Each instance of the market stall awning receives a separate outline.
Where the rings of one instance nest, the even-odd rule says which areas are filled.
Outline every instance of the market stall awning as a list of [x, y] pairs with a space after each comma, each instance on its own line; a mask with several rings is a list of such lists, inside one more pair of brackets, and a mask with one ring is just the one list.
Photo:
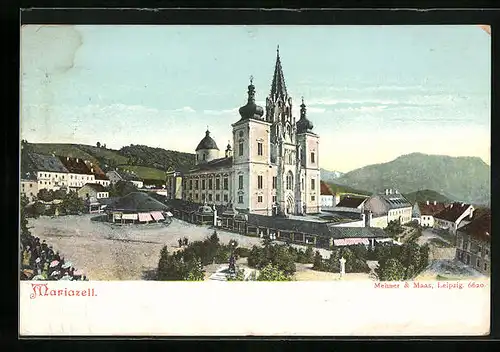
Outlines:
[[162, 213], [160, 212], [152, 212], [150, 213], [153, 219], [157, 221], [163, 220], [165, 219]]
[[367, 245], [371, 244], [370, 243], [369, 239], [365, 238], [348, 238], [344, 239], [340, 239], [334, 240], [334, 245], [337, 246], [357, 245], [360, 244]]
[[138, 214], [139, 220], [139, 221], [144, 222], [151, 221], [152, 219], [152, 218], [150, 213], [140, 213]]
[[122, 217], [123, 220], [136, 220], [138, 219], [138, 215], [136, 214], [123, 214]]

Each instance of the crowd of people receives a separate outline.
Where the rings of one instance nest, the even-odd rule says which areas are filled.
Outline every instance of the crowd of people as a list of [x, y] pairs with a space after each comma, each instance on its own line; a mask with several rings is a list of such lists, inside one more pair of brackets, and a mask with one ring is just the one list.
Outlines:
[[55, 281], [59, 280], [78, 281], [89, 281], [83, 271], [75, 269], [70, 261], [65, 261], [63, 256], [60, 255], [59, 252], [53, 250], [53, 247], [48, 245], [45, 240], [42, 241], [37, 237], [30, 235], [21, 237], [21, 245], [20, 249], [21, 253], [21, 280], [32, 280]]

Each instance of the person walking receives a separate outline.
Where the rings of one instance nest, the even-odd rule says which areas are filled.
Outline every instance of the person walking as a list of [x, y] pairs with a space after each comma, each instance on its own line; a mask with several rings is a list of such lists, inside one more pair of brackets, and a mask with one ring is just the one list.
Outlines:
[[179, 248], [181, 248], [183, 244], [182, 238], [181, 240], [179, 237], [178, 241], [179, 245]]

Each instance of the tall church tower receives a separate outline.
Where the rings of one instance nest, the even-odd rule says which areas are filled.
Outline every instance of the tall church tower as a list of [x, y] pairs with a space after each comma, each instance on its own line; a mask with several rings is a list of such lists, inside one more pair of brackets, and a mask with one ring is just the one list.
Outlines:
[[319, 136], [312, 131], [314, 127], [312, 123], [307, 117], [306, 110], [306, 106], [302, 98], [300, 113], [300, 118], [296, 125], [297, 135], [297, 140], [298, 162], [297, 169], [301, 176], [300, 185], [297, 186], [300, 191], [300, 206], [303, 213], [320, 213], [320, 178], [319, 155]]
[[283, 214], [298, 213], [297, 209], [295, 189], [295, 185], [297, 181], [296, 166], [296, 160], [297, 156], [296, 147], [296, 128], [295, 119], [292, 114], [292, 98], [288, 96], [278, 46], [274, 73], [269, 96], [266, 99], [266, 121], [271, 124], [270, 132], [271, 146], [270, 162], [276, 165], [276, 198], [277, 214]]
[[270, 164], [270, 131], [271, 123], [264, 119], [264, 108], [255, 104], [255, 88], [253, 84], [252, 76], [248, 88], [248, 97], [247, 104], [239, 108], [240, 120], [233, 124], [233, 176], [232, 176], [234, 207], [241, 212], [250, 212], [265, 215], [270, 215], [272, 208], [272, 194], [268, 191], [272, 186], [273, 175]]

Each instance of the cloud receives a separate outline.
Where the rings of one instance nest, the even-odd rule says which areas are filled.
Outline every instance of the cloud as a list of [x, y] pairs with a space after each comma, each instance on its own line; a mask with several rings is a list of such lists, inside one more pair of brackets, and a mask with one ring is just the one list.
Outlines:
[[181, 108], [173, 110], [171, 111], [175, 112], [185, 112], [192, 113], [196, 112], [196, 110], [188, 106], [186, 106]]

